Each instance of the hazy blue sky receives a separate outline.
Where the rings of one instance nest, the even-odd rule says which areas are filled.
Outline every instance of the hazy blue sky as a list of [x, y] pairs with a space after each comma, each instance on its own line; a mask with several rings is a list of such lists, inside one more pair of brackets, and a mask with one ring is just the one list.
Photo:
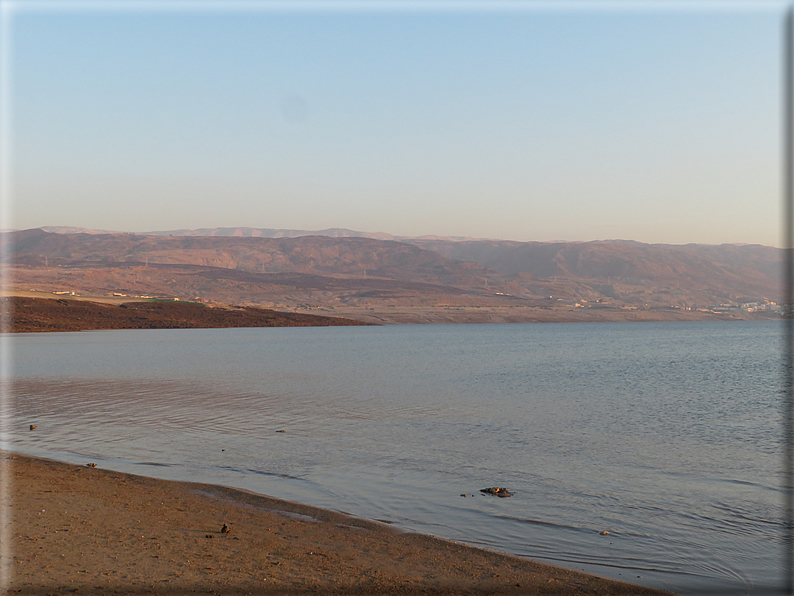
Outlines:
[[405, 235], [433, 234], [529, 240], [633, 239], [646, 242], [759, 243], [780, 246], [782, 3], [725, 4], [720, 2], [502, 5], [502, 9], [458, 4], [416, 4], [400, 9], [381, 4], [290, 9], [256, 3], [221, 9], [214, 5], [149, 3], [151, 10], [107, 1], [94, 6], [5, 1], [8, 112], [12, 228], [60, 225], [129, 231], [226, 226], [313, 229], [340, 227]]

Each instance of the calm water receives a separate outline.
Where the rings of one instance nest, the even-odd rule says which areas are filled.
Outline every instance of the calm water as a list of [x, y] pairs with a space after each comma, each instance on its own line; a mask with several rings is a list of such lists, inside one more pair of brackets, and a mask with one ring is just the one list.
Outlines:
[[[13, 395], [7, 449], [152, 476], [223, 484], [392, 523], [399, 527], [681, 593], [767, 594], [783, 574], [779, 546], [782, 524], [780, 409], [779, 405], [781, 325], [773, 322], [724, 323], [472, 325], [328, 328], [114, 331], [18, 335], [10, 338], [13, 348]], [[478, 494], [487, 486], [506, 486], [516, 495], [506, 500]]]

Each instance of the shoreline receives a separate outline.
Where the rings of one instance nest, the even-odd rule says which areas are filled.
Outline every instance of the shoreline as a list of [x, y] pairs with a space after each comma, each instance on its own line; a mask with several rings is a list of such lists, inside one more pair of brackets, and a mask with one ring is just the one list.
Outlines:
[[108, 594], [325, 594], [442, 595], [461, 594], [660, 595], [669, 593], [489, 551], [425, 535], [401, 531], [383, 524], [223, 486], [157, 479], [0, 451], [3, 486], [0, 537], [11, 549], [0, 552], [2, 571], [10, 571], [9, 594], [95, 593]]
[[1, 307], [8, 314], [6, 331], [12, 333], [61, 332], [138, 329], [198, 329], [278, 327], [362, 326], [442, 324], [481, 324], [679, 322], [696, 322], [766, 320], [781, 320], [771, 316], [739, 317], [733, 315], [651, 310], [631, 312], [619, 312], [600, 309], [549, 310], [513, 307], [505, 308], [475, 307], [454, 310], [420, 307], [375, 311], [368, 308], [277, 310], [252, 306], [211, 305], [178, 301], [149, 302], [145, 301], [101, 302], [72, 297], [40, 297], [0, 296]]
[[415, 304], [411, 301], [386, 305], [314, 305], [260, 304], [244, 300], [238, 304], [214, 302], [193, 302], [182, 300], [159, 300], [131, 296], [63, 295], [42, 291], [6, 289], [0, 292], [0, 300], [7, 315], [7, 331], [17, 333], [125, 329], [152, 329], [258, 327], [422, 325], [429, 324], [594, 323], [619, 322], [688, 322], [784, 320], [775, 312], [709, 312], [668, 308], [628, 309], [616, 306], [594, 305], [579, 308], [561, 305], [444, 305]]

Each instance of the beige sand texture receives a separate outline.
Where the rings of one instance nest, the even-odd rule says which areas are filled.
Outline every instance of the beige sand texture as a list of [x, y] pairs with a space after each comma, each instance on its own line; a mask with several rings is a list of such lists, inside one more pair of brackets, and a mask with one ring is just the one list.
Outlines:
[[[115, 595], [119, 594], [318, 595], [517, 595], [521, 594], [602, 595], [656, 595], [664, 592], [617, 582], [417, 534], [397, 531], [384, 524], [374, 523], [323, 510], [214, 485], [167, 481], [1, 452], [3, 475], [3, 564], [8, 579], [7, 594], [55, 595], [76, 594]], [[220, 531], [225, 523], [230, 532]]]

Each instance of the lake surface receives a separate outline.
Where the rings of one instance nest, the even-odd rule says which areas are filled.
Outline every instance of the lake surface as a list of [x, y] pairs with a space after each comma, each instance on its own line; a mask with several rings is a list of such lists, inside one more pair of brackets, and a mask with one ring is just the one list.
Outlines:
[[[12, 395], [3, 446], [18, 452], [163, 478], [223, 484], [394, 524], [398, 527], [680, 593], [766, 594], [781, 583], [782, 455], [780, 372], [781, 322], [732, 322], [728, 323], [608, 323], [406, 326], [318, 328], [106, 331], [3, 336], [12, 348]], [[479, 488], [505, 486], [515, 494], [506, 500], [479, 493]]]

